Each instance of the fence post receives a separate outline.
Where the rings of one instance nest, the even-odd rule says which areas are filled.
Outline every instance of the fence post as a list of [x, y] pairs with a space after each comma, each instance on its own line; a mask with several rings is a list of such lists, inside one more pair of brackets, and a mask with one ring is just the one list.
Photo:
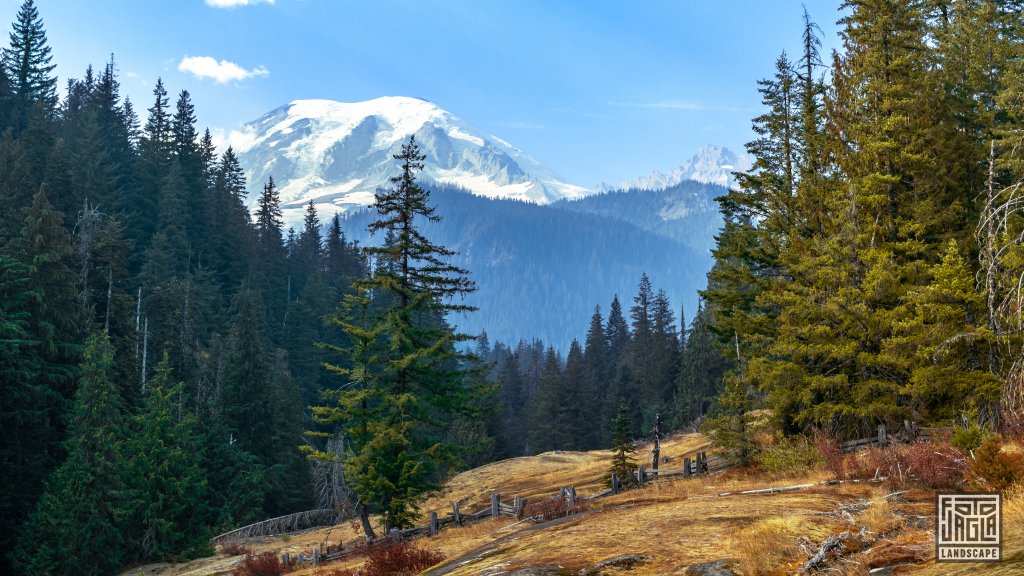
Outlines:
[[314, 547], [313, 552], [313, 564], [314, 566], [318, 566], [320, 562], [320, 552], [319, 547]]
[[500, 494], [495, 493], [491, 495], [491, 518], [497, 518], [499, 515]]
[[690, 477], [691, 473], [691, 459], [688, 457], [684, 457], [683, 462], [683, 472], [684, 478]]
[[282, 564], [287, 568], [290, 564], [290, 558], [289, 553], [285, 552], [282, 556]]
[[886, 428], [884, 424], [880, 424], [878, 427], [878, 442], [881, 447], [887, 445], [887, 433]]
[[436, 511], [429, 511], [429, 535], [432, 537], [437, 535], [438, 531], [438, 519]]
[[462, 521], [461, 516], [459, 508], [459, 502], [453, 502], [453, 508], [454, 524], [457, 526], [462, 526]]
[[517, 516], [517, 519], [522, 519], [525, 515], [525, 509], [527, 505], [527, 499], [524, 497], [520, 497], [520, 505]]
[[611, 472], [611, 494], [617, 494], [620, 489], [619, 482], [619, 478], [615, 472]]
[[708, 459], [705, 451], [701, 451], [702, 472], [707, 472], [708, 468], [708, 464], [707, 463]]
[[522, 501], [520, 496], [515, 496], [513, 502], [513, 511], [514, 515], [517, 519], [521, 518], [522, 512]]
[[390, 537], [392, 541], [396, 543], [401, 541], [401, 534], [398, 528], [390, 528]]
[[570, 486], [566, 491], [567, 502], [569, 514], [573, 514], [575, 512], [576, 502], [576, 492], [574, 486]]
[[643, 486], [645, 482], [646, 476], [645, 468], [642, 464], [638, 469], [637, 473], [638, 485]]

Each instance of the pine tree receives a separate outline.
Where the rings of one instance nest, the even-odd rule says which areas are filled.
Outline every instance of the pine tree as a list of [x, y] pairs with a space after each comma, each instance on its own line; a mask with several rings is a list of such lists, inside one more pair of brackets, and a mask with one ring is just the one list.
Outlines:
[[124, 457], [121, 451], [126, 422], [116, 383], [110, 378], [113, 362], [113, 348], [104, 334], [90, 336], [86, 346], [66, 446], [68, 457], [47, 481], [45, 491], [22, 532], [13, 558], [21, 573], [28, 575], [66, 574], [71, 575], [98, 576], [115, 573], [124, 560], [123, 515], [123, 473]]
[[629, 422], [629, 410], [625, 405], [621, 404], [611, 427], [613, 431], [613, 445], [610, 472], [615, 474], [621, 480], [632, 479], [637, 466], [634, 457], [636, 450], [632, 442], [631, 428]]
[[634, 401], [630, 403], [632, 429], [637, 430], [649, 429], [655, 412], [660, 409], [660, 392], [657, 381], [658, 375], [653, 364], [654, 353], [654, 292], [648, 276], [644, 272], [640, 278], [637, 295], [633, 297], [634, 305], [630, 308], [631, 329], [630, 334], [631, 338], [627, 350], [627, 361], [631, 377], [626, 388], [620, 389], [620, 393]]
[[688, 344], [682, 355], [676, 383], [676, 415], [675, 424], [680, 428], [700, 419], [706, 413], [713, 399], [723, 391], [723, 381], [724, 375], [729, 366], [716, 345], [716, 339], [710, 328], [709, 312], [704, 308], [699, 308], [689, 331]]
[[415, 177], [424, 165], [413, 137], [394, 158], [401, 162], [401, 174], [392, 179], [393, 189], [376, 193], [377, 220], [369, 226], [371, 232], [385, 232], [385, 246], [365, 249], [377, 261], [373, 274], [357, 283], [354, 294], [346, 295], [342, 314], [333, 318], [351, 338], [352, 348], [332, 350], [347, 358], [352, 368], [333, 368], [348, 380], [348, 387], [328, 395], [338, 403], [313, 409], [321, 424], [338, 424], [346, 433], [353, 449], [344, 469], [362, 503], [379, 508], [387, 527], [409, 525], [417, 516], [415, 505], [423, 493], [431, 488], [453, 453], [440, 436], [445, 415], [471, 409], [460, 363], [468, 358], [455, 347], [471, 337], [454, 332], [444, 321], [445, 313], [471, 311], [473, 307], [448, 301], [476, 289], [464, 271], [445, 262], [455, 253], [426, 239], [415, 220], [438, 221], [427, 192], [416, 184]]
[[52, 111], [56, 108], [57, 100], [56, 90], [57, 78], [51, 75], [56, 65], [52, 63], [52, 56], [41, 18], [33, 0], [25, 0], [21, 5], [10, 35], [10, 46], [2, 51], [2, 61], [4, 69], [9, 72], [12, 87], [17, 99], [19, 127], [24, 128], [32, 108], [38, 103], [45, 111]]
[[[581, 387], [580, 410], [591, 418], [604, 414], [604, 399], [607, 393], [609, 374], [607, 344], [604, 334], [603, 321], [600, 306], [595, 307], [585, 339], [583, 356], [584, 370], [584, 382]], [[596, 449], [602, 447], [602, 442], [606, 436], [602, 434], [604, 426], [587, 425], [580, 430], [581, 440], [584, 449]]]
[[203, 507], [207, 486], [201, 470], [202, 453], [194, 416], [187, 410], [182, 410], [184, 385], [172, 381], [170, 363], [166, 353], [147, 384], [144, 410], [134, 419], [134, 432], [125, 445], [126, 454], [132, 454], [128, 464], [128, 490], [131, 497], [131, 529], [128, 533], [135, 537], [132, 547], [142, 560], [191, 558], [208, 552], [208, 535], [203, 528]]
[[16, 237], [24, 220], [24, 212], [31, 204], [34, 191], [31, 172], [24, 148], [13, 136], [12, 130], [0, 133], [0, 190], [3, 190], [4, 202], [0, 203], [0, 248]]
[[529, 444], [534, 454], [559, 449], [567, 449], [565, 443], [567, 436], [565, 428], [572, 425], [563, 418], [565, 408], [561, 403], [564, 395], [562, 391], [564, 384], [561, 366], [561, 358], [550, 345], [545, 354], [543, 366], [540, 373], [539, 386], [530, 411], [531, 419], [529, 431]]
[[29, 333], [28, 288], [29, 273], [27, 266], [15, 259], [0, 255], [0, 379], [4, 384], [0, 389], [0, 474], [7, 479], [4, 490], [0, 494], [0, 571], [14, 573], [7, 558], [14, 545], [18, 528], [26, 519], [39, 495], [40, 473], [52, 465], [47, 443], [56, 437], [47, 418], [46, 407], [54, 404], [53, 391], [39, 384], [38, 375], [40, 361]]

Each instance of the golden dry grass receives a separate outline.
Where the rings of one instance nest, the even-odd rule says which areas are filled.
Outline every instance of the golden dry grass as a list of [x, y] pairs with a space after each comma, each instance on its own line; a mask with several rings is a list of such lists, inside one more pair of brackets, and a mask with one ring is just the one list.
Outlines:
[[[719, 475], [692, 479], [667, 479], [640, 490], [631, 490], [594, 502], [590, 511], [560, 523], [536, 527], [507, 518], [485, 521], [466, 527], [444, 529], [436, 538], [416, 540], [419, 546], [439, 550], [452, 561], [482, 547], [490, 548], [449, 573], [455, 575], [474, 576], [530, 566], [554, 564], [575, 571], [617, 555], [632, 553], [650, 554], [654, 560], [627, 573], [636, 576], [679, 574], [689, 565], [719, 559], [729, 560], [744, 576], [794, 573], [819, 543], [830, 535], [867, 528], [869, 541], [866, 548], [850, 547], [843, 559], [830, 565], [831, 572], [863, 576], [871, 568], [903, 562], [928, 562], [896, 572], [921, 575], [970, 574], [1005, 576], [1024, 573], [1024, 488], [1018, 487], [1004, 495], [1004, 555], [1009, 562], [998, 565], [936, 565], [933, 560], [934, 493], [921, 490], [908, 492], [895, 500], [887, 498], [888, 492], [862, 483], [814, 487], [794, 492], [718, 497], [719, 493], [766, 487], [821, 482], [830, 476], [821, 470], [783, 480], [770, 480], [755, 472], [731, 470]], [[561, 486], [574, 485], [582, 495], [602, 490], [610, 452], [555, 452], [498, 462], [457, 475], [424, 502], [420, 510], [449, 514], [451, 501], [462, 501], [462, 511], [471, 512], [488, 506], [491, 491], [499, 493], [506, 502], [518, 494], [534, 501], [553, 495]], [[358, 524], [351, 521], [335, 527], [249, 545], [258, 551], [290, 552], [293, 556], [321, 541], [351, 545], [362, 540]], [[228, 573], [231, 559], [213, 558], [142, 574], [166, 576], [202, 576]], [[679, 435], [662, 443], [662, 454], [675, 457], [666, 467], [678, 466], [682, 457], [702, 448], [710, 452], [706, 438], [698, 434]], [[871, 500], [869, 507], [851, 518], [836, 512], [842, 505]], [[356, 568], [363, 562], [359, 557], [329, 564], [326, 574], [338, 568]], [[649, 451], [640, 449], [638, 459], [649, 459]], [[316, 575], [312, 568], [294, 574]]]
[[739, 556], [739, 567], [746, 576], [763, 576], [773, 573], [781, 566], [785, 566], [797, 556], [796, 537], [804, 533], [806, 529], [803, 523], [791, 518], [769, 518], [757, 521], [750, 526], [738, 531], [734, 539], [734, 544]]

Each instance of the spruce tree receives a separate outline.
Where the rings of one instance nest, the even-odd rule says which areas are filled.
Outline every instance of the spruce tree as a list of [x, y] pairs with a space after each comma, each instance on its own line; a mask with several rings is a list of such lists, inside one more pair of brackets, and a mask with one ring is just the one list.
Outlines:
[[45, 111], [52, 111], [56, 108], [57, 100], [56, 90], [57, 78], [51, 74], [56, 66], [52, 62], [52, 56], [41, 18], [33, 0], [25, 0], [22, 4], [12, 28], [9, 47], [3, 49], [2, 56], [3, 67], [10, 75], [10, 79], [16, 99], [19, 127], [24, 128], [33, 107], [38, 103]]
[[353, 452], [345, 464], [346, 473], [361, 501], [380, 510], [386, 527], [410, 525], [417, 518], [416, 504], [451, 460], [452, 449], [443, 442], [446, 414], [471, 410], [461, 362], [468, 358], [456, 347], [472, 337], [454, 332], [443, 319], [446, 313], [471, 311], [473, 307], [450, 301], [476, 289], [463, 270], [446, 262], [455, 253], [428, 240], [421, 231], [419, 222], [440, 220], [429, 203], [429, 193], [416, 183], [416, 175], [423, 167], [423, 158], [413, 137], [394, 158], [400, 162], [401, 174], [392, 179], [393, 189], [376, 193], [377, 220], [369, 226], [371, 232], [385, 232], [385, 245], [365, 249], [376, 261], [375, 271], [355, 285], [355, 293], [345, 296], [342, 313], [333, 319], [351, 337], [352, 347], [332, 350], [349, 360], [352, 368], [333, 368], [349, 382], [345, 388], [326, 394], [335, 404], [313, 408], [319, 423], [337, 425], [347, 434]]
[[4, 490], [0, 494], [0, 569], [6, 573], [14, 573], [7, 558], [14, 545], [18, 529], [26, 519], [39, 495], [42, 472], [53, 465], [47, 443], [55, 440], [56, 435], [48, 421], [46, 407], [54, 404], [53, 391], [39, 383], [38, 376], [40, 361], [35, 349], [35, 342], [30, 335], [30, 316], [28, 308], [28, 267], [15, 259], [0, 255], [0, 379], [4, 384], [0, 389], [0, 474], [7, 479]]
[[104, 333], [90, 336], [86, 346], [66, 444], [67, 458], [48, 480], [42, 496], [21, 534], [13, 559], [20, 572], [28, 576], [56, 574], [99, 576], [116, 573], [124, 560], [124, 456], [122, 450], [126, 423], [117, 384], [110, 377], [113, 364], [113, 348]]
[[634, 458], [636, 450], [632, 442], [629, 411], [625, 404], [620, 404], [617, 414], [611, 426], [613, 433], [613, 443], [610, 472], [615, 474], [622, 481], [627, 481], [634, 478], [633, 474], [637, 467], [637, 463]]
[[202, 517], [207, 485], [200, 464], [203, 458], [194, 416], [189, 410], [182, 410], [184, 385], [173, 382], [169, 358], [165, 354], [147, 385], [144, 408], [134, 419], [133, 434], [125, 443], [125, 453], [129, 454], [127, 483], [131, 501], [130, 529], [127, 533], [135, 536], [131, 546], [139, 558], [146, 560], [188, 558], [208, 553], [208, 537]]

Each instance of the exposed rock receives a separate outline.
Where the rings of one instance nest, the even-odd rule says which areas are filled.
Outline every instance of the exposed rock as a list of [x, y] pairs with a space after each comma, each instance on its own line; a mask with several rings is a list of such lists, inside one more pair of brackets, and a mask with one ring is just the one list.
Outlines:
[[724, 560], [716, 560], [718, 561], [706, 562], [689, 566], [683, 574], [686, 576], [736, 576], [736, 574], [731, 568], [728, 562]]
[[579, 576], [600, 576], [613, 569], [616, 571], [631, 570], [640, 565], [650, 562], [653, 558], [649, 555], [643, 554], [627, 554], [603, 560], [592, 567], [583, 569], [579, 572]]

